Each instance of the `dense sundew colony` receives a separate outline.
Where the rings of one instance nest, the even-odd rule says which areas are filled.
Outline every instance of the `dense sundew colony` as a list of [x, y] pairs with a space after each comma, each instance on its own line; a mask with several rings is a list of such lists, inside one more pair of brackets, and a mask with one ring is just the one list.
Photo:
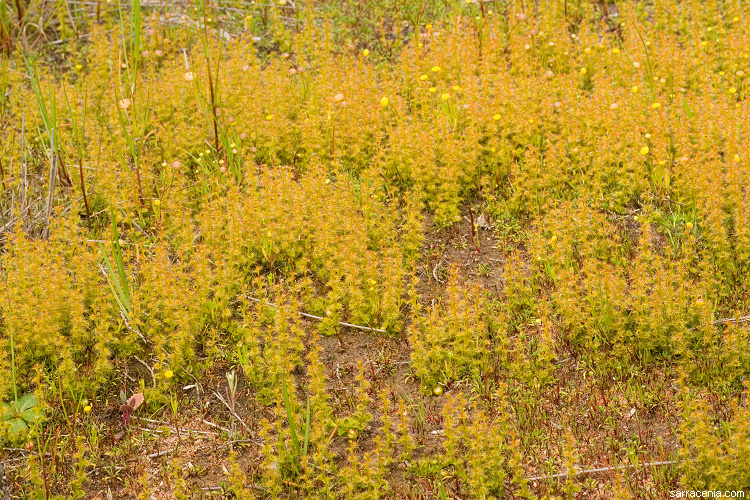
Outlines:
[[750, 202], [749, 5], [745, 0], [640, 2], [443, 0], [372, 1], [306, 0], [141, 3], [17, 0], [0, 6], [0, 498], [390, 498], [406, 499], [541, 498], [666, 498], [709, 489], [725, 494], [750, 490], [750, 412], [747, 401], [750, 366]]

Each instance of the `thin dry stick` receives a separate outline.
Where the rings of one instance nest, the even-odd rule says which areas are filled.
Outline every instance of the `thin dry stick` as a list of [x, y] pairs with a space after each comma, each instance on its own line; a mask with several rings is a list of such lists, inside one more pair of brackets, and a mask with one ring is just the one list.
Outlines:
[[200, 420], [205, 424], [211, 427], [213, 427], [221, 430], [229, 434], [231, 434], [231, 430], [221, 426], [220, 426], [204, 419]]
[[27, 199], [29, 183], [28, 180], [28, 172], [26, 163], [25, 128], [25, 111], [22, 115], [21, 147], [22, 161], [22, 188], [21, 211], [21, 217], [25, 217], [27, 210]]
[[139, 362], [147, 369], [151, 376], [153, 383], [154, 387], [156, 387], [156, 380], [155, 375], [152, 368], [145, 362], [135, 355], [132, 356]]
[[157, 458], [163, 455], [166, 455], [176, 449], [176, 447], [172, 448], [171, 448], [163, 450], [147, 455], [145, 456], [150, 459]]
[[[561, 473], [544, 476], [540, 476], [528, 478], [528, 481], [544, 481], [556, 479], [576, 478], [592, 474], [599, 473], [636, 468], [638, 466], [630, 464], [628, 465], [591, 469], [580, 471], [573, 473]], [[658, 461], [639, 465], [643, 467], [651, 467], [675, 465], [681, 463], [681, 461]]]
[[218, 393], [214, 391], [214, 395], [228, 408], [233, 417], [237, 419], [243, 426], [248, 432], [251, 432], [250, 428], [247, 425], [236, 413], [231, 407], [227, 401]]
[[11, 500], [8, 482], [6, 480], [3, 463], [0, 461], [0, 491], [3, 500]]
[[5, 176], [4, 168], [3, 167], [2, 159], [0, 156], [0, 181], [2, 182], [3, 190], [6, 191], [8, 190], [7, 183]]
[[[367, 331], [372, 331], [382, 333], [388, 333], [384, 330], [363, 326], [353, 324], [339, 321], [338, 323], [339, 325], [362, 330]], [[246, 296], [247, 299], [269, 306], [278, 308], [279, 306], [275, 304], [250, 296]], [[309, 314], [304, 312], [298, 311], [298, 315], [299, 314], [304, 317], [321, 321], [325, 319], [325, 318]]]
[[736, 318], [724, 318], [714, 321], [713, 324], [716, 325], [728, 323], [736, 323], [750, 321], [750, 315], [745, 315], [747, 316], [743, 316]]
[[82, 193], [87, 215], [87, 222], [90, 220], [91, 216], [89, 204], [87, 197], [84, 178], [82, 157], [79, 157], [79, 175]]
[[481, 253], [479, 245], [477, 239], [476, 231], [476, 227], [473, 214], [471, 207], [469, 207], [470, 220], [471, 226], [471, 238], [477, 252], [477, 253]]

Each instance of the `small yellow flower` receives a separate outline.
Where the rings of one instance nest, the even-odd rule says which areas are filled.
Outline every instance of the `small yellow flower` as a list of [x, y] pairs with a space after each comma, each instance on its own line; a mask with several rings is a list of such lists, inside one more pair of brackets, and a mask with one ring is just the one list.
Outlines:
[[637, 86], [633, 86], [631, 89], [632, 93], [637, 93], [639, 89], [638, 88]]
[[433, 28], [432, 24], [427, 24], [426, 27], [427, 30], [431, 30]]
[[166, 370], [168, 371], [165, 371], [164, 375], [166, 379], [171, 379], [174, 375], [172, 371], [170, 370]]
[[437, 66], [435, 66], [431, 68], [431, 70], [432, 72], [437, 73], [441, 71], [441, 68]]
[[90, 405], [86, 405], [84, 408], [84, 412], [86, 413], [90, 413], [92, 409], [92, 406]]
[[615, 47], [612, 51], [614, 54], [619, 54], [620, 50], [620, 49]]
[[354, 439], [356, 438], [358, 434], [356, 430], [354, 429], [349, 429], [347, 433], [348, 438], [350, 439]]
[[367, 49], [364, 49], [362, 53], [363, 55], [363, 56], [367, 57], [370, 53], [371, 52]]
[[698, 306], [702, 306], [706, 303], [705, 302], [702, 298], [698, 298], [695, 303]]
[[587, 73], [587, 67], [586, 69], [585, 67], [580, 69], [580, 72], [582, 75]]
[[158, 207], [159, 205], [160, 207], [160, 200], [158, 199], [154, 200], [153, 201], [153, 205]]
[[707, 41], [703, 41], [699, 44], [704, 47], [707, 46], [708, 42]]
[[736, 88], [733, 87], [728, 90], [730, 94], [732, 94], [736, 93]]
[[735, 154], [733, 158], [735, 162], [739, 162], [740, 160], [740, 156], [736, 154]]
[[646, 156], [649, 152], [649, 148], [646, 146], [645, 146], [640, 149], [641, 156], [642, 155]]
[[533, 124], [534, 123], [534, 119], [533, 118], [529, 118], [528, 121], [529, 124]]
[[75, 70], [78, 71], [79, 71], [84, 67], [80, 64], [76, 64], [75, 66]]
[[691, 222], [687, 222], [686, 224], [686, 228], [689, 230], [691, 230], [693, 227], [693, 223]]
[[428, 78], [428, 76], [423, 74], [423, 75], [420, 76], [420, 80], [423, 81], [427, 80]]
[[658, 109], [660, 107], [660, 103], [656, 102], [655, 102], [651, 105], [652, 109]]
[[456, 85], [455, 85], [451, 88], [455, 91], [459, 91], [460, 90], [460, 86]]
[[739, 21], [739, 17], [735, 17], [731, 20], [734, 22], [738, 22]]
[[266, 120], [270, 120], [269, 121], [273, 119], [274, 117], [274, 115], [272, 114], [270, 114], [266, 116]]
[[501, 119], [501, 115], [497, 114], [496, 113], [493, 117], [494, 122], [495, 121], [499, 121]]
[[447, 93], [443, 93], [441, 97], [442, 100], [445, 101], [449, 100], [451, 96]]
[[431, 87], [427, 90], [430, 90], [428, 91], [432, 93], [436, 92], [436, 88], [435, 87]]
[[437, 396], [439, 396], [443, 394], [444, 390], [442, 386], [440, 385], [438, 385], [433, 388], [433, 393]]
[[387, 97], [382, 97], [380, 101], [380, 105], [383, 107], [389, 106], [388, 105], [390, 101]]

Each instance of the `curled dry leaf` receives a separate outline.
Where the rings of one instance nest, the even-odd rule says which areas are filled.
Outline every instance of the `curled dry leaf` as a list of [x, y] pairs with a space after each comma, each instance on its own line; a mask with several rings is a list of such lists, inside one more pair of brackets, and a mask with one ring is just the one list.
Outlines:
[[129, 108], [131, 104], [131, 100], [126, 98], [124, 98], [119, 101], [118, 105], [120, 109], [125, 110]]
[[126, 426], [130, 424], [129, 423], [130, 415], [143, 403], [144, 399], [143, 393], [138, 393], [131, 396], [126, 403], [121, 406], [121, 410], [123, 414], [123, 419]]

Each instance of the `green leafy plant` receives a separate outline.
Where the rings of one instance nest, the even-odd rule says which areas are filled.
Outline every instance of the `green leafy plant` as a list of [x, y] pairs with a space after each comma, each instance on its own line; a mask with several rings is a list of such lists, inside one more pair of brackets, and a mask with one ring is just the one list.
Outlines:
[[8, 430], [12, 437], [18, 437], [22, 436], [32, 428], [44, 415], [38, 407], [39, 403], [37, 397], [33, 394], [27, 394], [19, 399], [7, 403], [3, 403], [0, 407], [1, 421], [7, 426]]

